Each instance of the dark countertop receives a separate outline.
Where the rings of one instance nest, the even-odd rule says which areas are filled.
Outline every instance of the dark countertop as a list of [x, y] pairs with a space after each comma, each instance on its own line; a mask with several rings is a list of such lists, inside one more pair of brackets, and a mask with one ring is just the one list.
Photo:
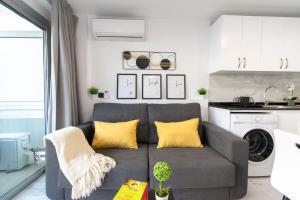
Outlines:
[[271, 102], [267, 105], [269, 106], [264, 106], [264, 103], [262, 102], [258, 102], [247, 105], [240, 105], [240, 103], [236, 102], [209, 102], [209, 106], [211, 107], [215, 107], [224, 109], [233, 110], [300, 110], [300, 103], [296, 103], [296, 105], [294, 106], [287, 106], [287, 103], [285, 102]]

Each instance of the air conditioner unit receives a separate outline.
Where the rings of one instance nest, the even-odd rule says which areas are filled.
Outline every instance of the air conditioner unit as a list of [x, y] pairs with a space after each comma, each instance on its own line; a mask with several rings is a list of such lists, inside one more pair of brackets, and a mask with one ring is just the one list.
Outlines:
[[29, 150], [28, 151], [28, 147], [30, 147], [29, 140], [29, 133], [0, 133], [0, 172], [1, 170], [10, 171], [17, 170], [21, 169], [28, 164], [33, 163], [34, 161], [33, 153]]
[[144, 40], [145, 38], [145, 21], [143, 20], [131, 19], [93, 19], [92, 24], [92, 28], [93, 34], [97, 39], [106, 40]]

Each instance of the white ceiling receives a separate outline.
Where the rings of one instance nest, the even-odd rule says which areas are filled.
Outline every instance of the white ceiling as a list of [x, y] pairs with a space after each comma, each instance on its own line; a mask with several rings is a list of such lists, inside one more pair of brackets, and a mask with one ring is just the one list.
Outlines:
[[295, 16], [300, 17], [300, 0], [68, 0], [68, 1], [76, 12], [81, 12], [103, 16], [112, 17], [127, 17], [150, 18], [159, 18], [204, 19], [213, 19], [222, 14], [231, 14], [254, 15], [285, 16]]

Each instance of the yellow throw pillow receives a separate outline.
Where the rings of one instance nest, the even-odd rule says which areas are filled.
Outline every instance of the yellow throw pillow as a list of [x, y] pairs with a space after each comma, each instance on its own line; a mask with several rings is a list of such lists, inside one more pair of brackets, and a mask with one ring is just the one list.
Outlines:
[[179, 122], [168, 122], [170, 123], [154, 121], [157, 129], [158, 137], [159, 139], [157, 148], [172, 147], [203, 147], [202, 143], [201, 143], [198, 131], [199, 122], [199, 118], [196, 118], [188, 120]]
[[92, 144], [93, 149], [102, 148], [129, 148], [136, 149], [138, 148], [136, 136], [137, 126], [139, 120], [131, 120], [133, 121], [123, 122], [117, 122], [113, 123], [107, 122], [95, 121], [95, 132]]

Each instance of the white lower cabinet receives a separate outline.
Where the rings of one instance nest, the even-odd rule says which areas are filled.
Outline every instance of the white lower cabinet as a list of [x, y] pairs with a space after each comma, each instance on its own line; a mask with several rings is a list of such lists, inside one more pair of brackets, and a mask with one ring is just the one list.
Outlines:
[[278, 116], [279, 123], [278, 128], [285, 131], [296, 133], [298, 132], [298, 127], [296, 126], [300, 126], [300, 110], [277, 110], [272, 112]]

